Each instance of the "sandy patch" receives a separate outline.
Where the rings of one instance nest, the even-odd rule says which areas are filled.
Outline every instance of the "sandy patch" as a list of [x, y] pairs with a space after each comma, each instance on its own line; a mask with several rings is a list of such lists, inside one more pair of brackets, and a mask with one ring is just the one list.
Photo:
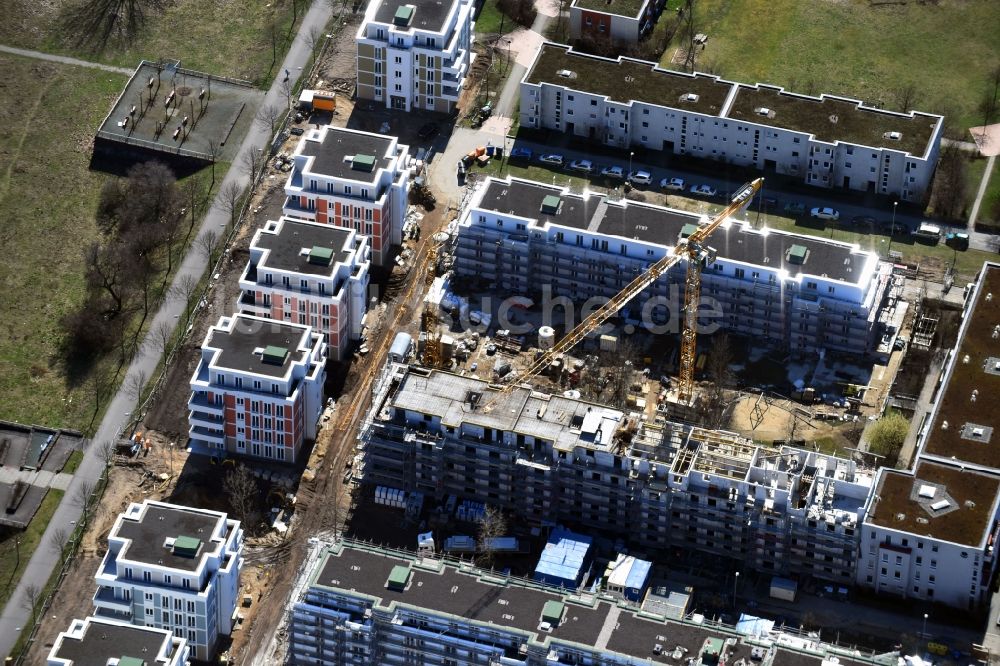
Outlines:
[[1000, 123], [986, 126], [971, 127], [969, 130], [981, 154], [986, 157], [1000, 155]]

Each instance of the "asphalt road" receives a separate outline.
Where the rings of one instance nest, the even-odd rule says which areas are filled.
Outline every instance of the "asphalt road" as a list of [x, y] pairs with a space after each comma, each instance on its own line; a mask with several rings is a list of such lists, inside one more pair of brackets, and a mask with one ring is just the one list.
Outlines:
[[[8, 654], [29, 618], [29, 612], [25, 608], [25, 588], [31, 584], [43, 588], [58, 563], [57, 553], [49, 546], [52, 532], [60, 528], [72, 529], [81, 515], [80, 489], [86, 484], [93, 485], [100, 476], [104, 465], [99, 453], [99, 443], [116, 439], [126, 425], [136, 400], [127, 392], [119, 389], [107, 408], [105, 415], [60, 505], [56, 510], [38, 547], [32, 556], [14, 592], [0, 616], [0, 654]], [[333, 11], [326, 0], [315, 0], [303, 20], [299, 31], [279, 69], [279, 74], [266, 94], [263, 104], [287, 104], [281, 89], [284, 70], [288, 70], [290, 83], [294, 84], [311, 55], [305, 37], [312, 27], [324, 29]], [[174, 284], [188, 276], [200, 278], [208, 266], [204, 254], [197, 250], [199, 243], [194, 241], [174, 276]], [[248, 131], [232, 164], [241, 165], [247, 151], [261, 149], [269, 140], [270, 128], [254, 122]], [[129, 367], [129, 374], [143, 373], [150, 378], [159, 361], [160, 354], [149, 349], [156, 345], [143, 345]], [[230, 218], [218, 195], [205, 217], [199, 230], [199, 238], [210, 230], [219, 230], [225, 227]], [[174, 328], [184, 311], [184, 302], [168, 298], [150, 323], [150, 331], [164, 321]], [[245, 187], [248, 180], [241, 167], [231, 169], [217, 186], [220, 193], [231, 181]]]

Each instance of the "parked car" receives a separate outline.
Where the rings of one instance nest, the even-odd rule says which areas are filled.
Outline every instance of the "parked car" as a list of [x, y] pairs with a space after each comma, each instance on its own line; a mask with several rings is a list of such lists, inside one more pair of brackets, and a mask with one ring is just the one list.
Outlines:
[[531, 150], [526, 148], [521, 147], [513, 148], [510, 154], [510, 159], [518, 159], [529, 160], [532, 158], [533, 154]]
[[304, 129], [300, 127], [293, 127], [290, 129], [290, 133], [295, 136], [302, 136], [304, 133]]
[[594, 165], [590, 160], [582, 159], [578, 159], [573, 161], [572, 161], [569, 168], [572, 170], [590, 174], [594, 169]]
[[805, 205], [800, 202], [787, 202], [784, 207], [783, 211], [792, 215], [802, 215], [805, 211]]
[[627, 178], [634, 185], [649, 185], [652, 181], [652, 175], [647, 171], [641, 169], [632, 171]]
[[678, 191], [683, 191], [685, 188], [685, 184], [683, 179], [674, 177], [676, 178], [663, 178], [660, 182], [660, 188], [665, 190]]
[[689, 191], [692, 195], [708, 197], [715, 197], [717, 194], [717, 190], [706, 184], [692, 185]]
[[539, 161], [543, 163], [561, 167], [564, 163], [564, 159], [562, 155], [549, 153], [551, 154], [544, 154], [539, 157]]
[[958, 250], [966, 250], [969, 246], [969, 234], [961, 232], [953, 232], [946, 235], [946, 245]]
[[884, 220], [878, 224], [879, 229], [884, 233], [895, 235], [909, 235], [910, 231], [906, 225], [900, 222], [893, 223], [891, 220]]
[[815, 207], [810, 210], [810, 217], [818, 219], [835, 221], [839, 219], [840, 215], [838, 211], [829, 207]]
[[623, 168], [619, 166], [611, 165], [601, 169], [600, 175], [608, 178], [619, 179], [624, 179], [626, 174]]
[[422, 140], [428, 140], [434, 138], [439, 133], [440, 129], [436, 123], [425, 123], [418, 131], [418, 137]]

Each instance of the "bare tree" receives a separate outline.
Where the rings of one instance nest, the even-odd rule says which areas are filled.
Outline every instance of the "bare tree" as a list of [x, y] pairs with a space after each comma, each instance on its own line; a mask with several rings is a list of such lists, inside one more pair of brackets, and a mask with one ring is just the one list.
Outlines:
[[206, 260], [211, 267], [215, 257], [215, 253], [219, 246], [221, 239], [219, 233], [213, 229], [209, 229], [198, 236], [195, 242], [200, 252], [205, 256]]
[[164, 320], [154, 325], [147, 334], [144, 345], [149, 352], [157, 354], [165, 354], [169, 349], [170, 344], [173, 338], [173, 328], [169, 321]]
[[31, 615], [32, 623], [34, 623], [36, 618], [35, 616], [37, 605], [41, 598], [41, 587], [34, 583], [27, 583], [24, 587], [24, 598], [22, 604], [23, 609], [28, 611]]
[[712, 428], [720, 427], [725, 408], [725, 391], [733, 385], [735, 377], [730, 367], [733, 360], [733, 353], [730, 338], [725, 332], [713, 336], [711, 352], [707, 359], [706, 371], [711, 383], [706, 395], [707, 399], [704, 404], [705, 410], [706, 425]]
[[61, 557], [69, 541], [70, 533], [68, 529], [64, 527], [55, 527], [50, 535], [49, 544], [50, 546], [57, 555]]
[[221, 147], [216, 139], [209, 139], [207, 148], [211, 163], [211, 187], [214, 187], [216, 180], [215, 166], [219, 156], [221, 153]]
[[897, 90], [898, 107], [900, 111], [905, 113], [912, 109], [916, 102], [918, 90], [915, 84], [909, 83]]
[[66, 24], [72, 28], [78, 44], [92, 47], [99, 50], [105, 48], [112, 42], [131, 43], [147, 21], [150, 14], [163, 8], [164, 4], [163, 0], [85, 0], [69, 12], [66, 18]]
[[126, 394], [132, 399], [137, 400], [139, 399], [146, 384], [148, 379], [148, 375], [144, 370], [136, 369], [128, 374], [123, 383], [122, 388]]
[[222, 208], [229, 216], [229, 223], [230, 227], [235, 226], [236, 217], [240, 207], [240, 201], [243, 195], [244, 189], [235, 181], [231, 181], [222, 188], [219, 194], [219, 201]]
[[244, 168], [251, 183], [253, 183], [256, 177], [263, 167], [265, 163], [262, 150], [252, 146], [244, 155], [242, 161]]
[[113, 440], [105, 440], [99, 444], [98, 455], [105, 464], [106, 467], [110, 467], [114, 462], [117, 451], [117, 443]]
[[491, 567], [494, 561], [496, 552], [496, 539], [507, 534], [507, 522], [502, 512], [498, 509], [490, 505], [486, 505], [484, 512], [479, 521], [479, 526], [477, 538], [477, 549], [478, 553], [477, 564], [483, 567]]
[[191, 298], [195, 293], [199, 285], [199, 279], [192, 275], [188, 274], [179, 277], [170, 288], [169, 295], [170, 298], [181, 301], [185, 303], [185, 314], [184, 321], [187, 322], [190, 315]]
[[94, 367], [88, 375], [86, 380], [86, 384], [89, 390], [93, 393], [94, 410], [90, 424], [92, 427], [100, 411], [103, 401], [111, 387], [111, 380], [106, 370], [99, 365]]
[[239, 464], [228, 472], [223, 479], [223, 490], [234, 514], [243, 524], [243, 528], [249, 532], [256, 528], [261, 518], [259, 507], [260, 503], [260, 491], [257, 480], [246, 465]]
[[262, 128], [270, 129], [269, 130], [273, 136], [275, 130], [275, 125], [280, 118], [285, 114], [286, 110], [284, 107], [274, 104], [266, 104], [259, 108], [254, 118]]
[[303, 38], [304, 42], [311, 52], [315, 52], [317, 48], [323, 41], [324, 31], [320, 26], [313, 26], [304, 34]]
[[83, 523], [88, 522], [91, 500], [96, 487], [92, 481], [82, 479], [73, 500], [75, 504], [83, 510]]

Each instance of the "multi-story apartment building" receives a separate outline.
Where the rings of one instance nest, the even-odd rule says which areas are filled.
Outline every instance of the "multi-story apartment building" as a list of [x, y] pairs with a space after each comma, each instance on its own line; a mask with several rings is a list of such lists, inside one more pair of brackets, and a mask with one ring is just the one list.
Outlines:
[[570, 17], [569, 21], [570, 35], [573, 40], [587, 37], [597, 40], [608, 40], [612, 43], [633, 45], [652, 30], [665, 5], [665, 0], [573, 0], [570, 6]]
[[[488, 666], [546, 666], [552, 664], [579, 664], [631, 666], [677, 663], [685, 658], [696, 664], [756, 663], [762, 666], [844, 664], [849, 666], [878, 663], [874, 658], [816, 641], [774, 633], [753, 640], [703, 618], [672, 620], [609, 597], [568, 593], [521, 579], [499, 576], [473, 568], [352, 543], [341, 543], [319, 550], [310, 563], [309, 577], [290, 610], [287, 624], [289, 633], [288, 658], [295, 664], [352, 665], [403, 663], [415, 665]], [[894, 653], [884, 656], [884, 665], [896, 662]], [[826, 660], [839, 653], [839, 660]]]
[[133, 503], [118, 518], [108, 536], [108, 549], [95, 576], [98, 587], [94, 600], [96, 616], [172, 631], [176, 637], [187, 640], [193, 659], [208, 660], [214, 657], [220, 635], [231, 634], [236, 609], [239, 578], [243, 564], [243, 536], [239, 521], [228, 519], [225, 513], [146, 500], [142, 503]]
[[608, 59], [575, 52], [563, 45], [547, 43], [541, 47], [532, 66], [521, 81], [520, 126], [558, 131], [620, 148], [637, 147], [717, 161], [795, 177], [810, 185], [873, 192], [919, 203], [925, 199], [938, 159], [943, 117], [918, 112], [898, 113], [869, 107], [857, 100], [828, 95], [816, 97], [786, 92], [781, 87], [730, 82], [711, 75], [682, 73], [659, 68], [655, 63], [626, 58]]
[[[627, 200], [613, 200], [593, 194], [574, 194], [564, 188], [510, 178], [506, 180], [487, 179], [474, 194], [457, 228], [454, 255], [454, 271], [465, 279], [479, 279], [507, 294], [566, 296], [579, 303], [593, 297], [611, 298], [650, 265], [672, 252], [679, 240], [692, 232], [703, 219], [695, 214]], [[797, 353], [825, 349], [861, 355], [875, 348], [883, 333], [879, 315], [890, 281], [890, 267], [880, 263], [877, 256], [852, 244], [764, 229], [756, 230], [744, 222], [734, 221], [716, 231], [708, 243], [719, 250], [703, 269], [703, 317], [713, 316], [705, 322]], [[624, 315], [639, 325], [650, 321], [667, 332], [679, 332], [686, 264], [680, 262], [631, 304]]]
[[475, 56], [472, 50], [474, 3], [470, 0], [374, 0], [368, 4], [364, 20], [356, 36], [357, 56], [357, 99], [371, 100], [388, 108], [406, 111], [413, 109], [450, 113], [455, 109]]
[[196, 452], [219, 456], [235, 454], [277, 462], [295, 463], [304, 440], [314, 440], [322, 410], [326, 375], [326, 345], [321, 334], [315, 332], [308, 326], [266, 319], [245, 314], [222, 317], [208, 332], [202, 346], [201, 358], [190, 382], [192, 391], [189, 401], [189, 447]]
[[909, 598], [926, 599], [968, 610], [989, 602], [991, 582], [997, 567], [997, 540], [1000, 534], [1000, 455], [992, 446], [1000, 421], [992, 410], [1000, 385], [1000, 265], [987, 262], [973, 291], [967, 299], [957, 344], [943, 372], [932, 412], [923, 419], [917, 442], [919, 456], [913, 472], [882, 471], [871, 498], [861, 540], [861, 552], [857, 574], [858, 584], [883, 592]]
[[68, 630], [60, 633], [48, 653], [47, 666], [79, 666], [116, 664], [120, 666], [188, 666], [189, 650], [187, 641], [169, 630], [143, 626], [136, 626], [126, 622], [93, 617], [81, 620], [77, 619], [72, 621]]
[[325, 126], [307, 130], [295, 148], [292, 169], [285, 185], [286, 198], [283, 209], [285, 215], [354, 230], [370, 238], [372, 261], [379, 266], [387, 261], [391, 247], [401, 243], [403, 224], [408, 203], [410, 176], [407, 165], [408, 148], [393, 137], [336, 127]]
[[881, 470], [862, 529], [856, 583], [881, 593], [931, 601], [970, 610], [988, 602], [991, 595], [991, 580], [996, 564], [997, 519], [1000, 508], [1000, 478], [975, 471], [920, 459], [914, 471], [902, 472], [886, 468]]
[[845, 583], [853, 581], [858, 527], [873, 478], [851, 461], [792, 448], [765, 448], [735, 434], [667, 422], [663, 425], [638, 423], [616, 410], [572, 398], [516, 389], [487, 412], [480, 408], [497, 395], [485, 380], [390, 363], [378, 383], [371, 412], [360, 436], [362, 482], [419, 492], [441, 499], [451, 495], [497, 506], [530, 523], [554, 522], [624, 538], [644, 548], [662, 550], [678, 546], [732, 558], [763, 572], [809, 576]]
[[256, 232], [250, 246], [250, 259], [240, 279], [241, 294], [236, 307], [241, 312], [270, 319], [307, 325], [324, 336], [329, 358], [341, 360], [354, 342], [361, 337], [369, 280], [369, 238], [352, 230], [284, 217], [277, 221], [270, 221]]

